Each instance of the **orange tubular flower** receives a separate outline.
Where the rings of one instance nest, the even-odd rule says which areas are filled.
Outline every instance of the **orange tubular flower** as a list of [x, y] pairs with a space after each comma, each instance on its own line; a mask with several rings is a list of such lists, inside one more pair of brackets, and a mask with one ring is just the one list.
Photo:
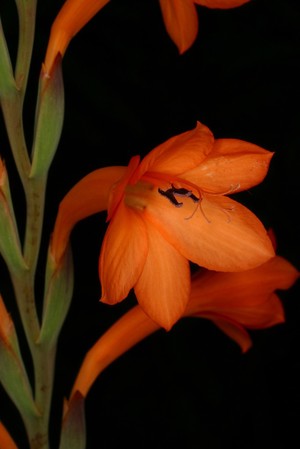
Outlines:
[[[290, 288], [299, 277], [299, 272], [286, 260], [277, 256], [257, 268], [237, 273], [224, 273], [201, 270], [193, 279], [190, 300], [183, 315], [210, 319], [230, 337], [239, 344], [243, 352], [247, 351], [251, 346], [251, 339], [245, 328], [256, 329], [263, 329], [284, 322], [284, 312], [280, 300], [274, 291], [278, 289], [283, 290]], [[160, 329], [159, 325], [150, 319], [144, 312], [140, 306], [136, 306], [119, 319], [96, 343], [86, 355], [72, 390], [72, 396], [77, 390], [85, 397], [91, 386], [100, 373], [110, 364], [129, 349], [152, 333]]]
[[93, 16], [109, 2], [109, 0], [66, 0], [55, 20], [52, 27], [45, 60], [43, 68], [44, 72], [49, 75], [51, 72], [52, 66], [58, 55], [63, 56], [71, 39], [75, 36], [86, 23], [93, 18]]
[[240, 6], [250, 1], [251, 0], [159, 0], [163, 17], [167, 31], [169, 35], [178, 48], [180, 54], [184, 53], [192, 45], [196, 38], [198, 31], [198, 16], [195, 4], [197, 4], [211, 8], [228, 9]]
[[100, 256], [99, 271], [102, 288], [102, 302], [113, 304], [126, 298], [133, 287], [139, 303], [150, 317], [168, 330], [185, 310], [190, 294], [190, 276], [189, 261], [210, 269], [221, 271], [239, 271], [252, 268], [265, 262], [274, 255], [272, 244], [261, 222], [247, 208], [224, 195], [247, 189], [263, 180], [267, 172], [272, 153], [247, 142], [231, 139], [214, 139], [208, 128], [198, 122], [197, 128], [169, 139], [152, 151], [140, 162], [139, 156], [132, 157], [128, 167], [110, 167], [97, 170], [84, 178], [67, 194], [60, 206], [52, 238], [51, 253], [57, 264], [65, 250], [71, 230], [77, 221], [91, 214], [107, 209], [109, 225], [103, 243]]

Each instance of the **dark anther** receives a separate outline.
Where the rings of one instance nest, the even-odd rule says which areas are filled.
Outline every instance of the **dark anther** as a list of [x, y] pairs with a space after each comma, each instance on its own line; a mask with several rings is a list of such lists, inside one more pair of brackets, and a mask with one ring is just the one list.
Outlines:
[[159, 188], [158, 191], [160, 194], [168, 198], [171, 202], [171, 203], [177, 207], [181, 207], [183, 204], [182, 202], [178, 202], [174, 195], [191, 198], [192, 201], [197, 203], [199, 202], [199, 198], [194, 195], [191, 190], [190, 190], [183, 188], [177, 188], [172, 184], [170, 185], [173, 186], [165, 191]]
[[163, 196], [164, 196], [169, 199], [172, 204], [177, 207], [181, 207], [183, 204], [182, 202], [178, 202], [174, 195], [173, 188], [168, 189], [165, 191], [161, 190], [163, 189], [158, 188], [158, 192]]

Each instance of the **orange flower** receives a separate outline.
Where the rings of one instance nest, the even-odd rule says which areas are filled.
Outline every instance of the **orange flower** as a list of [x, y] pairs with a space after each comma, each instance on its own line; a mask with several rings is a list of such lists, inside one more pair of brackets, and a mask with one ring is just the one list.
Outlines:
[[225, 333], [239, 344], [243, 352], [247, 351], [251, 346], [251, 339], [245, 328], [252, 329], [264, 329], [285, 321], [283, 308], [278, 296], [273, 292], [278, 289], [285, 290], [291, 287], [299, 277], [299, 273], [294, 266], [283, 258], [277, 256], [260, 266], [246, 271], [235, 273], [223, 273], [206, 270], [201, 271], [192, 279], [192, 289], [189, 303], [185, 315], [206, 318], [211, 320]]
[[51, 72], [52, 66], [58, 55], [63, 56], [70, 41], [93, 16], [109, 2], [109, 0], [66, 0], [55, 20], [52, 27], [45, 60], [43, 68], [44, 72], [49, 75]]
[[198, 31], [198, 16], [195, 4], [197, 4], [211, 8], [230, 9], [244, 4], [251, 0], [159, 0], [163, 17], [167, 31], [169, 35], [178, 48], [178, 49], [181, 54], [187, 50], [192, 45], [196, 38]]
[[100, 256], [99, 271], [102, 288], [102, 302], [113, 304], [125, 298], [133, 287], [139, 303], [150, 317], [168, 330], [176, 322], [186, 308], [190, 292], [190, 261], [207, 268], [222, 271], [239, 271], [252, 268], [265, 262], [274, 255], [272, 244], [261, 222], [247, 208], [224, 195], [247, 189], [262, 181], [267, 172], [272, 153], [247, 142], [231, 139], [214, 139], [208, 128], [199, 123], [196, 128], [174, 137], [154, 149], [140, 162], [139, 156], [132, 157], [128, 167], [110, 167], [97, 170], [88, 175], [73, 187], [61, 203], [52, 238], [51, 253], [58, 264], [64, 252], [73, 226], [81, 219], [97, 212], [107, 209], [109, 225], [103, 243]]
[[[247, 351], [252, 343], [249, 335], [245, 328], [256, 329], [263, 329], [284, 322], [284, 312], [280, 300], [274, 291], [278, 289], [283, 290], [290, 288], [299, 277], [299, 272], [286, 260], [277, 256], [260, 266], [254, 269], [236, 273], [224, 273], [201, 270], [195, 276], [192, 281], [191, 296], [184, 315], [211, 319], [218, 326], [230, 337], [239, 344], [243, 352]], [[140, 306], [136, 306], [124, 315], [100, 338], [87, 354], [80, 369], [72, 391], [72, 396], [77, 390], [85, 397], [91, 386], [100, 373], [110, 364], [129, 349], [152, 333], [160, 329], [159, 325], [150, 319], [144, 312]]]

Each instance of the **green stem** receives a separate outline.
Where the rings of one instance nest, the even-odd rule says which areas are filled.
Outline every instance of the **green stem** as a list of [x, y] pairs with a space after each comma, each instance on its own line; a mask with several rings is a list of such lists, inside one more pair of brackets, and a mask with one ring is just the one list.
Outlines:
[[34, 278], [39, 252], [43, 225], [44, 211], [45, 193], [47, 180], [47, 176], [46, 175], [36, 178], [29, 178], [26, 187], [25, 192], [27, 207], [27, 212], [26, 227], [24, 245], [24, 258], [26, 263], [30, 268]]
[[34, 305], [29, 302], [32, 312], [34, 309], [35, 317], [31, 316], [30, 321], [34, 320], [35, 333], [30, 336], [35, 338], [31, 342], [31, 351], [33, 360], [35, 379], [35, 400], [37, 407], [40, 411], [41, 415], [39, 419], [35, 419], [33, 425], [27, 429], [29, 437], [31, 449], [48, 449], [48, 430], [53, 384], [55, 360], [56, 346], [49, 347], [45, 344], [38, 344], [36, 331], [40, 331], [39, 323], [37, 323], [36, 308], [36, 302], [34, 299], [34, 286], [36, 270], [43, 226], [44, 206], [45, 192], [47, 176], [29, 179], [25, 193], [27, 201], [27, 221], [24, 245], [24, 258], [26, 263], [29, 267], [31, 278], [30, 283]]
[[12, 279], [16, 295], [18, 306], [28, 343], [32, 352], [34, 350], [34, 345], [38, 338], [40, 330], [40, 326], [36, 308], [35, 293], [35, 278], [37, 262], [39, 254], [44, 212], [44, 203], [46, 183], [46, 179], [40, 178], [38, 179], [28, 179], [25, 191], [27, 207], [26, 228], [24, 246], [24, 257], [28, 270], [21, 273], [18, 277], [12, 274]]
[[40, 332], [40, 326], [36, 310], [35, 289], [35, 277], [43, 226], [44, 204], [46, 181], [46, 176], [43, 177], [28, 179], [27, 187], [25, 191], [27, 203], [27, 213], [26, 228], [24, 246], [24, 257], [28, 270], [22, 273], [21, 277], [17, 279], [13, 277], [13, 282], [19, 309], [30, 349], [32, 357], [34, 371], [35, 399], [36, 406], [40, 413], [40, 416], [23, 417], [29, 440], [31, 449], [49, 449], [48, 433], [49, 419], [53, 386], [55, 363], [56, 345], [39, 344], [38, 339]]
[[28, 271], [22, 273], [22, 276], [11, 275], [12, 281], [14, 287], [15, 295], [18, 307], [23, 325], [28, 344], [32, 352], [34, 345], [34, 341], [38, 338], [40, 326], [39, 325], [36, 310], [34, 292], [34, 288], [32, 280], [32, 274], [29, 269]]
[[36, 344], [33, 358], [34, 362], [35, 382], [35, 402], [37, 407], [41, 414], [39, 417], [32, 416], [30, 420], [24, 420], [30, 445], [30, 449], [49, 449], [49, 430], [48, 432], [53, 386], [53, 382], [55, 367], [56, 347], [48, 347], [45, 345], [40, 345]]

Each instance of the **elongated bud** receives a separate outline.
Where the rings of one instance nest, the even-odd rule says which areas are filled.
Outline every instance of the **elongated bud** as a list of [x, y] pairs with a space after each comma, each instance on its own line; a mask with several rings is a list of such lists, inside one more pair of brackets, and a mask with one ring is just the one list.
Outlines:
[[86, 433], [84, 411], [84, 399], [80, 393], [76, 392], [70, 402], [66, 404], [65, 411], [62, 428], [61, 439], [59, 449], [85, 449], [86, 445]]
[[39, 89], [35, 119], [34, 139], [32, 153], [32, 165], [30, 175], [31, 178], [47, 173], [57, 149], [62, 130], [64, 114], [64, 91], [61, 67], [61, 57], [58, 56], [54, 64], [51, 78], [47, 77], [43, 69], [40, 76]]
[[17, 271], [26, 269], [26, 265], [24, 260], [22, 254], [14, 212], [12, 204], [6, 167], [0, 158], [0, 252], [5, 260], [10, 271], [16, 273]]
[[57, 339], [69, 308], [71, 302], [73, 291], [73, 285], [74, 281], [73, 276], [73, 265], [71, 253], [69, 249], [64, 255], [59, 264], [56, 264], [49, 250], [47, 262], [45, 290], [44, 307], [41, 332], [38, 341], [39, 344], [54, 344]]
[[14, 324], [7, 311], [1, 296], [0, 297], [0, 371], [0, 381], [7, 393], [21, 413], [37, 414], [38, 413], [35, 406], [29, 381], [25, 370], [20, 352]]
[[63, 56], [71, 40], [90, 19], [110, 1], [108, 0], [66, 0], [55, 20], [52, 26], [44, 66], [45, 73], [52, 77], [52, 67], [57, 55]]

